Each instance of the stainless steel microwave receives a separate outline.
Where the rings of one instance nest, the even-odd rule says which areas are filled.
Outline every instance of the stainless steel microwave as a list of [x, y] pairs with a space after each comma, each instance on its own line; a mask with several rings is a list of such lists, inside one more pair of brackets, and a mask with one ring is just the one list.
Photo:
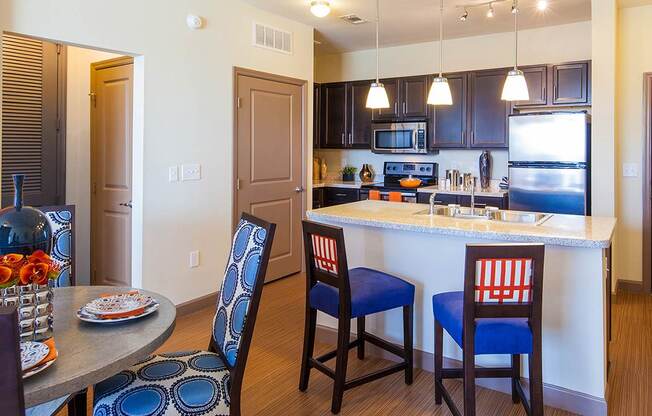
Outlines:
[[372, 124], [372, 152], [377, 153], [417, 154], [423, 154], [427, 153], [427, 122], [405, 122], [403, 123], [376, 123]]

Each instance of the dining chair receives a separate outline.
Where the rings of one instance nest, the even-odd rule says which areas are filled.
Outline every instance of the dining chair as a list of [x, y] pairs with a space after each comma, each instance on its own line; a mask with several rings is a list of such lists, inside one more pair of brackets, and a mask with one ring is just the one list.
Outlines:
[[[304, 220], [303, 225], [307, 281], [304, 343], [299, 388], [306, 392], [312, 367], [334, 380], [331, 412], [337, 414], [341, 409], [344, 391], [401, 371], [405, 372], [405, 383], [411, 386], [413, 379], [413, 311], [415, 286], [399, 278], [380, 271], [362, 267], [348, 270], [343, 229]], [[364, 360], [366, 341], [401, 358], [401, 362], [369, 374], [346, 381], [348, 353], [351, 348], [357, 347], [357, 357]], [[403, 308], [404, 344], [401, 348], [367, 332], [365, 328], [365, 316], [391, 310], [396, 308]], [[313, 357], [316, 328], [317, 310], [338, 319], [338, 338], [337, 349], [317, 357]], [[356, 318], [357, 330], [357, 339], [350, 342], [350, 327], [352, 318]], [[336, 357], [335, 372], [324, 364]]]
[[[433, 296], [433, 308], [435, 320], [435, 403], [441, 405], [443, 397], [453, 415], [461, 416], [442, 380], [452, 378], [463, 378], [464, 416], [475, 416], [475, 378], [512, 378], [512, 399], [514, 403], [522, 402], [527, 414], [531, 416], [543, 416], [542, 348], [542, 290], [545, 248], [543, 244], [466, 245], [464, 291], [437, 294]], [[463, 368], [443, 368], [443, 333], [444, 329], [463, 350]], [[483, 354], [507, 354], [511, 356], [511, 366], [496, 368], [475, 368], [475, 356]], [[520, 379], [520, 359], [523, 354], [528, 354], [530, 400], [525, 396]]]
[[94, 389], [94, 416], [177, 415], [241, 415], [241, 390], [244, 372], [255, 323], [276, 226], [243, 212], [236, 229], [213, 320], [211, 338], [207, 351], [184, 351], [154, 355], [96, 385]]

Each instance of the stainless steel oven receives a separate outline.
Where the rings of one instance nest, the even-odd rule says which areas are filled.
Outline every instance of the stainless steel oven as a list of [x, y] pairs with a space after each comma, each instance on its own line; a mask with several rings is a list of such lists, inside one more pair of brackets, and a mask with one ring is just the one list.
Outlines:
[[374, 123], [372, 126], [372, 152], [377, 153], [418, 154], [424, 154], [428, 152], [427, 145], [427, 122], [405, 122], [403, 123]]

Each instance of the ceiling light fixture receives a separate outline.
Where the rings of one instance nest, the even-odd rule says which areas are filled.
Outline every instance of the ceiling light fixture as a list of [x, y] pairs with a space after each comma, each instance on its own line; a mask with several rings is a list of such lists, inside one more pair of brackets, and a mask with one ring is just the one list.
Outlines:
[[325, 0], [312, 0], [310, 8], [311, 13], [317, 17], [321, 18], [325, 17], [329, 14], [331, 10], [329, 1]]
[[464, 12], [460, 17], [459, 20], [463, 22], [467, 20], [469, 15], [469, 13], [467, 9], [465, 7]]
[[428, 97], [427, 103], [433, 105], [452, 105], [452, 97], [450, 87], [447, 79], [443, 75], [443, 19], [444, 1], [440, 0], [439, 29], [439, 50], [440, 54], [439, 59], [439, 76], [434, 78]]
[[529, 100], [529, 93], [526, 80], [522, 71], [518, 69], [518, 7], [517, 0], [513, 0], [513, 4], [512, 8], [514, 16], [515, 48], [515, 64], [513, 70], [510, 70], [507, 76], [503, 89], [501, 99], [507, 101], [524, 101]]
[[537, 9], [540, 11], [544, 11], [547, 9], [548, 5], [548, 1], [546, 0], [539, 0], [537, 3]]
[[387, 94], [383, 84], [379, 80], [379, 31], [380, 11], [379, 13], [380, 5], [380, 0], [376, 0], [376, 73], [376, 80], [371, 84], [366, 103], [366, 108], [374, 109], [389, 108], [389, 102]]
[[493, 5], [493, 3], [490, 3], [489, 6], [489, 8], [486, 15], [488, 19], [489, 18], [493, 18], [495, 15], [495, 11]]

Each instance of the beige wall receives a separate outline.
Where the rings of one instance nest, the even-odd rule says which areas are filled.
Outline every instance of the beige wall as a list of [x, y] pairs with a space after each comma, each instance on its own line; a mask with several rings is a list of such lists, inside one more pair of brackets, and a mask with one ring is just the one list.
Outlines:
[[[135, 174], [142, 172], [142, 183], [137, 186], [135, 211], [142, 210], [142, 224], [137, 220], [135, 230], [142, 233], [142, 257], [134, 260], [143, 266], [135, 269], [133, 279], [144, 287], [167, 295], [177, 304], [218, 290], [230, 243], [232, 212], [231, 208], [233, 109], [233, 66], [240, 66], [313, 81], [313, 28], [257, 9], [237, 0], [215, 2], [202, 0], [160, 2], [155, 0], [101, 2], [78, 0], [3, 0], [0, 4], [0, 29], [76, 44], [137, 55], [135, 73], [137, 84], [144, 85], [142, 97], [136, 96], [135, 105], [143, 101], [143, 125], [136, 125], [136, 136], [142, 129], [144, 138], [135, 151]], [[293, 32], [295, 54], [287, 55], [250, 46], [254, 20]], [[203, 179], [198, 182], [168, 183], [167, 176], [168, 166], [190, 162], [201, 163]], [[195, 31], [188, 29], [185, 21], [187, 13], [195, 13], [207, 19], [205, 29]], [[202, 265], [196, 269], [188, 269], [188, 255], [191, 250], [200, 250]], [[309, 135], [312, 130], [311, 113], [306, 119]]]
[[77, 284], [90, 284], [90, 130], [90, 67], [91, 63], [114, 58], [120, 56], [112, 53], [70, 46], [67, 49], [66, 138], [66, 204], [75, 204], [76, 210], [75, 226], [76, 230], [75, 234], [76, 242], [75, 251]]
[[[616, 205], [619, 219], [617, 260], [619, 269], [618, 278], [638, 281], [642, 280], [642, 209], [644, 146], [643, 78], [644, 72], [652, 72], [652, 50], [645, 45], [652, 37], [652, 5], [643, 7], [627, 8], [619, 10], [619, 20], [617, 96], [616, 106], [617, 112], [617, 163], [616, 167], [617, 193]], [[636, 163], [639, 167], [639, 177], [622, 177], [622, 163]]]

